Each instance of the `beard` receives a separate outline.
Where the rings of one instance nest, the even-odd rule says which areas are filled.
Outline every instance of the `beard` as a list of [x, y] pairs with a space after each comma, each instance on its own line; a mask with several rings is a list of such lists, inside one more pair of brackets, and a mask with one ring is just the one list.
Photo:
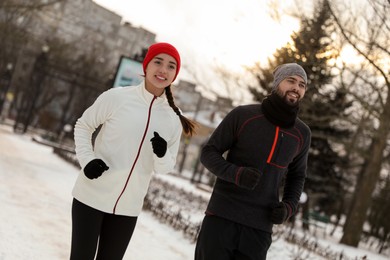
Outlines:
[[[276, 93], [287, 105], [294, 107], [298, 106], [301, 99], [300, 95], [298, 93], [291, 91], [286, 91], [284, 94], [279, 88], [278, 90], [277, 88]], [[289, 97], [288, 93], [289, 93], [292, 92], [298, 95], [298, 98], [295, 98]]]

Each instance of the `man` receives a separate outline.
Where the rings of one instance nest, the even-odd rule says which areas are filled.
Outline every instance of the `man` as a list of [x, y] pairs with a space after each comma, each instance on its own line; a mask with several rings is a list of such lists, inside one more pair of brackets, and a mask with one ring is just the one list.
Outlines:
[[[303, 189], [306, 173], [308, 152], [310, 144], [311, 134], [309, 127], [297, 117], [300, 101], [305, 95], [307, 84], [307, 76], [303, 68], [294, 62], [278, 66], [273, 72], [274, 78], [272, 93], [263, 100], [262, 104], [256, 104], [237, 107], [230, 112], [216, 129], [202, 150], [201, 161], [206, 168], [217, 177], [216, 182], [206, 212], [198, 238], [195, 253], [195, 260], [225, 260], [242, 259], [255, 260], [266, 259], [266, 255], [272, 241], [271, 237], [273, 224], [282, 224], [297, 211], [299, 199]], [[279, 188], [283, 179], [284, 181], [283, 197], [279, 198]], [[222, 155], [227, 152], [226, 160]]]

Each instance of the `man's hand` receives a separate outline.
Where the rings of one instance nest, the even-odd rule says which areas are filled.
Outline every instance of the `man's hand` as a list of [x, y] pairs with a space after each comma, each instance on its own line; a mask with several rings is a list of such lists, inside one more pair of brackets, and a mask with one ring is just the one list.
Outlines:
[[271, 217], [271, 222], [274, 224], [281, 224], [285, 221], [286, 221], [288, 217], [288, 213], [287, 206], [284, 202], [279, 202], [272, 208]]
[[242, 167], [242, 169], [236, 173], [236, 181], [237, 185], [243, 188], [247, 189], [252, 190], [257, 186], [260, 181], [262, 174], [258, 169], [250, 167]]

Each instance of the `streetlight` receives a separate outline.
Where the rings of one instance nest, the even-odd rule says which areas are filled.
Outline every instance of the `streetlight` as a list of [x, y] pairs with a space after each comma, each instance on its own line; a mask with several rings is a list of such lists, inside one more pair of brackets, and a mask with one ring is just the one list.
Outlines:
[[59, 140], [59, 144], [62, 145], [64, 143], [64, 139], [66, 135], [72, 131], [73, 129], [72, 125], [68, 124], [65, 124], [63, 127], [63, 128], [61, 132]]
[[42, 53], [45, 54], [49, 52], [50, 48], [50, 47], [46, 44], [42, 46]]

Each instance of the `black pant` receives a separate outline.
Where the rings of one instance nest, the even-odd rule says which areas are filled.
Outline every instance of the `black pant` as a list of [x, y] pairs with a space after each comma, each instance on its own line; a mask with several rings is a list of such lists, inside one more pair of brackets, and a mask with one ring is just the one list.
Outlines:
[[[119, 260], [123, 258], [131, 238], [137, 222], [137, 217], [120, 216], [99, 211], [80, 202], [73, 198], [72, 211], [72, 239], [70, 260], [93, 260], [95, 256], [97, 260]], [[98, 247], [97, 254], [96, 252], [97, 246]]]
[[271, 233], [266, 232], [252, 228], [215, 216], [205, 216], [201, 228], [197, 241], [195, 252], [195, 260], [265, 260], [266, 258], [267, 252], [272, 242]]

